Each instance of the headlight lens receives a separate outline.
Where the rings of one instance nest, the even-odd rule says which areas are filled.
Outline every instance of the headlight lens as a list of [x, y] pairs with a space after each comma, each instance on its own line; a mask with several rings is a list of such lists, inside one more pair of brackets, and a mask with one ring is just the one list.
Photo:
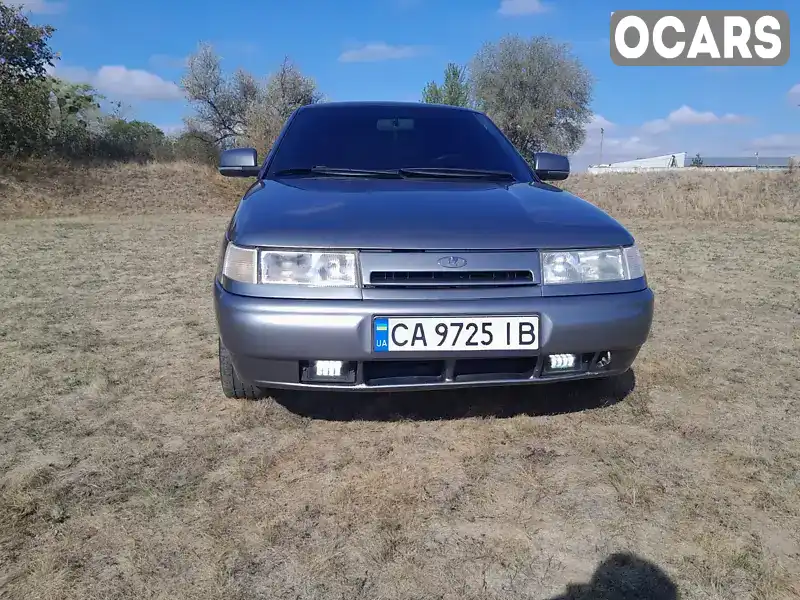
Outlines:
[[288, 284], [318, 287], [357, 287], [356, 256], [354, 252], [288, 251], [261, 250], [241, 247], [227, 242], [222, 259], [221, 274], [227, 278], [239, 282], [251, 284]]
[[598, 249], [563, 251], [550, 251], [542, 252], [542, 261], [543, 281], [544, 285], [618, 281], [640, 278], [644, 276], [644, 265], [637, 246], [633, 245], [625, 248]]
[[357, 282], [355, 253], [339, 252], [321, 252], [269, 251], [263, 250], [260, 256], [260, 282], [266, 284], [289, 284], [319, 287], [355, 287]]

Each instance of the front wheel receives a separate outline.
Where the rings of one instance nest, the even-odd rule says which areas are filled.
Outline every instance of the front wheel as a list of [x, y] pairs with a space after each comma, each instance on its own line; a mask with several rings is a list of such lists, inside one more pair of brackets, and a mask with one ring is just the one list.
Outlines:
[[251, 384], [245, 382], [240, 379], [236, 373], [229, 352], [219, 338], [218, 343], [219, 367], [220, 379], [224, 395], [229, 398], [256, 400], [264, 396], [263, 390]]

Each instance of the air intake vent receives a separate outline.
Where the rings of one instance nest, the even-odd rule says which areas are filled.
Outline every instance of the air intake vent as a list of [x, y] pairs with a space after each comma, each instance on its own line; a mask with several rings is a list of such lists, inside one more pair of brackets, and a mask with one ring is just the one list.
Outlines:
[[532, 272], [528, 270], [496, 270], [474, 271], [373, 271], [370, 276], [369, 286], [378, 287], [474, 287], [480, 286], [489, 287], [532, 285], [534, 281]]

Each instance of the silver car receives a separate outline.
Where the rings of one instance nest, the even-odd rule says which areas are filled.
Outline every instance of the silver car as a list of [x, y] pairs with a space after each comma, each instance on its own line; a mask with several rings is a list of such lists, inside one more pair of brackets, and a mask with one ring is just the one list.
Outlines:
[[254, 148], [236, 148], [222, 153], [219, 170], [225, 176], [256, 178], [237, 206], [224, 235], [213, 290], [218, 333], [221, 386], [228, 397], [259, 398], [271, 389], [402, 390], [541, 383], [618, 376], [630, 368], [650, 332], [654, 301], [636, 241], [622, 225], [594, 205], [545, 182], [569, 177], [569, 160], [562, 155], [538, 153], [531, 167], [487, 116], [471, 109], [415, 103], [323, 103], [300, 108], [291, 115], [261, 166]]

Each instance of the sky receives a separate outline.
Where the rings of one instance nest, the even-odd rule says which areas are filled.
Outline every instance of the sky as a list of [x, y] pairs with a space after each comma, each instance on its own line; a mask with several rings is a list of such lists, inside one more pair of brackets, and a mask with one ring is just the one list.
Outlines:
[[[630, 8], [630, 4], [612, 0], [332, 0], [237, 2], [198, 0], [12, 0], [24, 5], [33, 22], [50, 24], [57, 28], [50, 45], [62, 55], [54, 72], [63, 78], [91, 83], [110, 99], [124, 102], [127, 116], [152, 121], [168, 132], [178, 129], [189, 110], [178, 85], [186, 58], [203, 42], [211, 43], [222, 58], [226, 72], [240, 67], [258, 76], [268, 76], [287, 55], [305, 74], [313, 77], [328, 100], [385, 100], [418, 101], [426, 81], [440, 81], [447, 62], [467, 63], [483, 44], [497, 41], [507, 33], [525, 36], [546, 35], [560, 42], [567, 42], [595, 79], [586, 143], [571, 159], [575, 171], [600, 161], [600, 128], [604, 128], [602, 162], [681, 152], [712, 157], [800, 155], [800, 59], [793, 57], [781, 67], [639, 67], [614, 65], [609, 55], [610, 12]], [[637, 1], [636, 8], [697, 9], [697, 3], [683, 0]], [[752, 0], [704, 0], [702, 9], [754, 9]], [[772, 0], [767, 8], [787, 10], [791, 20], [800, 25], [800, 4], [795, 0]], [[792, 46], [800, 50], [798, 34], [792, 29]]]

